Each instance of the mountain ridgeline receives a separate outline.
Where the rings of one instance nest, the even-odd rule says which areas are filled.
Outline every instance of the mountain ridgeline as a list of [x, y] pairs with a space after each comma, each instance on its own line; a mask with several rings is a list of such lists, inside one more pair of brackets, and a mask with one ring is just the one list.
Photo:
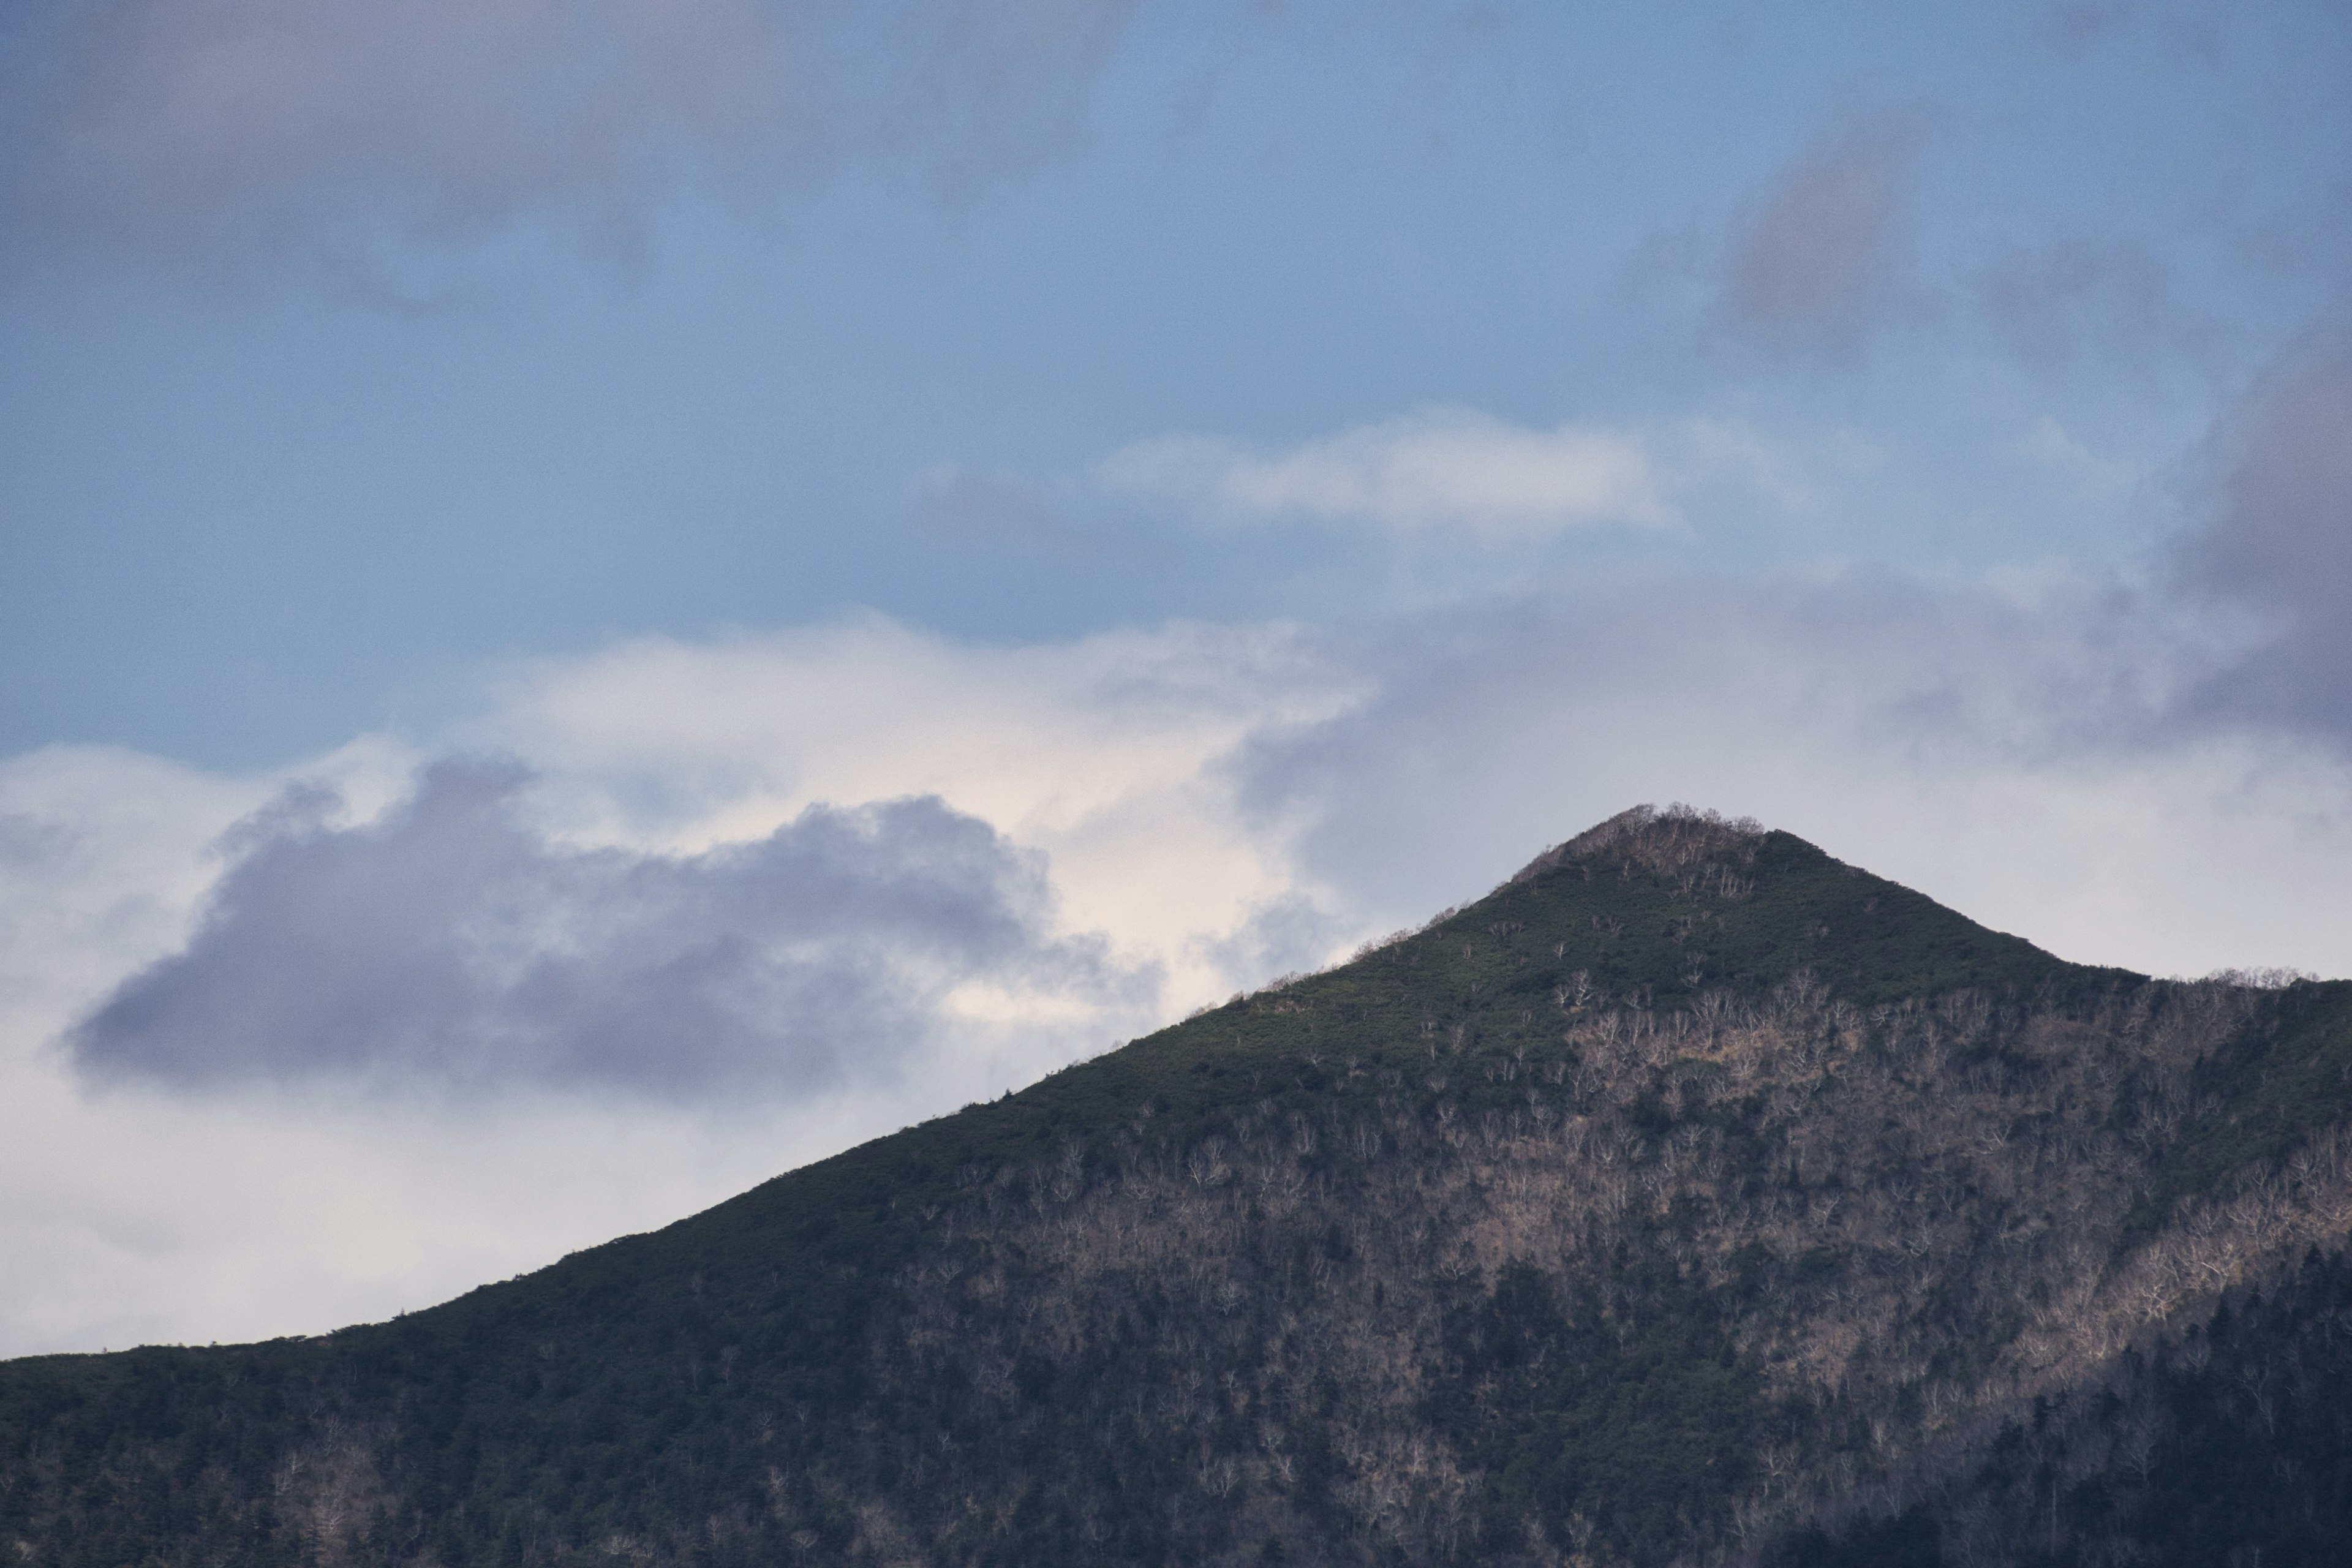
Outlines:
[[2311, 1564], [2352, 1559], [2352, 984], [2228, 977], [2187, 984], [2069, 964], [1777, 832], [1687, 811], [1638, 809], [1548, 852], [1492, 894], [1325, 973], [1282, 982], [1034, 1085], [793, 1173], [698, 1215], [393, 1321], [254, 1346], [37, 1358], [0, 1364], [0, 1561], [27, 1564]]

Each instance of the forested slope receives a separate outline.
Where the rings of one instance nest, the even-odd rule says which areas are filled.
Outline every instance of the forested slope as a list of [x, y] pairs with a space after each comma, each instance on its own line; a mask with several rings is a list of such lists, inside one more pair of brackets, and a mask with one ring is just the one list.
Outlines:
[[688, 1219], [396, 1321], [264, 1346], [46, 1358], [0, 1364], [0, 1545], [26, 1563], [1981, 1563], [2350, 1560], [2344, 1418], [2352, 1289], [2339, 1250], [2352, 1225], [2352, 984], [2172, 983], [2068, 964], [1782, 835], [1688, 813], [1630, 812], [1547, 854], [1490, 896], [1325, 973], [1278, 984], [1008, 1097], [863, 1146]]

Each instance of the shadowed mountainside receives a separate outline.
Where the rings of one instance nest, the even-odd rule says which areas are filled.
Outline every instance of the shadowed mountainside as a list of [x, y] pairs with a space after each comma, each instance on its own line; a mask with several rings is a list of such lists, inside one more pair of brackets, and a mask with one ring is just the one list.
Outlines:
[[627, 1237], [398, 1321], [248, 1347], [31, 1359], [0, 1365], [0, 1550], [28, 1564], [203, 1563], [1891, 1563], [2342, 1562], [2352, 1550], [2352, 1275], [2340, 1252], [2352, 1223], [2352, 984], [2179, 983], [2073, 965], [1752, 823], [1642, 808], [1548, 852], [1492, 894], [1323, 973], [1281, 982], [1007, 1097], [848, 1151], [653, 1235]]

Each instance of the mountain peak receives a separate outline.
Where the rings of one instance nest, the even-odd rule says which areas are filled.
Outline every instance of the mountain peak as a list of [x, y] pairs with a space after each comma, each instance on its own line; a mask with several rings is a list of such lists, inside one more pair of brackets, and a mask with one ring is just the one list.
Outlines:
[[[296, 1343], [21, 1362], [0, 1367], [0, 1533], [27, 1563], [274, 1561], [376, 1565], [846, 1563], [1515, 1564], [2222, 1561], [2240, 1541], [2271, 1542], [2275, 1561], [2344, 1561], [2352, 1513], [2330, 1482], [2352, 1450], [2352, 1269], [2324, 1258], [2352, 1226], [2352, 985], [2181, 984], [2070, 964], [1781, 833], [1681, 807], [1642, 807], [1555, 847], [1486, 897], [1326, 972], [1264, 989], [1032, 1085], [796, 1171], [700, 1215], [406, 1318]], [[2216, 1465], [2242, 1480], [2208, 1526], [2179, 1521], [2179, 1502]]]
[[[1801, 970], [1842, 1000], [1860, 1005], [1973, 986], [2010, 998], [2137, 982], [2142, 976], [2068, 963], [2014, 935], [1992, 931], [1910, 889], [1837, 860], [1806, 840], [1757, 823], [1678, 804], [1664, 808], [1637, 805], [1540, 853], [1485, 899], [1442, 916], [1426, 930], [1471, 934], [1507, 926], [1524, 963], [1561, 973], [1583, 972], [1588, 983], [1664, 1009], [1690, 1006], [1709, 990], [1765, 993]], [[1551, 949], [1548, 966], [1531, 945]]]
[[1527, 880], [1571, 861], [1592, 862], [1612, 859], [1631, 861], [1663, 873], [1709, 858], [1750, 850], [1766, 831], [1753, 817], [1726, 818], [1718, 813], [1675, 802], [1662, 810], [1649, 804], [1635, 805], [1538, 855], [1508, 880], [1513, 883]]

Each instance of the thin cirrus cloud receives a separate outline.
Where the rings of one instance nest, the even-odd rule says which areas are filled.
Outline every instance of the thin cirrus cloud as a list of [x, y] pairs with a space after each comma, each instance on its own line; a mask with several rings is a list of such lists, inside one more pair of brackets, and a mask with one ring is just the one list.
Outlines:
[[688, 1103], [726, 1097], [820, 1093], [888, 1081], [950, 1035], [971, 1036], [1010, 992], [1029, 1013], [1114, 1022], [1153, 1000], [1156, 974], [1110, 962], [1098, 942], [1054, 934], [1054, 900], [1043, 860], [935, 799], [906, 798], [850, 809], [814, 806], [761, 837], [678, 858], [550, 843], [516, 809], [528, 776], [514, 767], [446, 761], [423, 772], [412, 797], [370, 824], [333, 826], [340, 798], [317, 787], [292, 787], [225, 841], [231, 862], [187, 946], [123, 982], [67, 1037], [83, 1077], [194, 1089], [347, 1082], [393, 1093], [528, 1089], [608, 1092]]
[[686, 169], [812, 172], [865, 154], [911, 156], [950, 184], [1055, 147], [1081, 114], [1094, 71], [1122, 30], [1130, 0], [961, 0], [888, 16], [837, 0], [624, 0], [585, 8], [520, 0], [425, 0], [385, 5], [351, 0], [33, 0], [0, 47], [0, 195], [18, 216], [7, 249], [16, 263], [98, 252], [231, 266], [260, 257], [400, 239], [432, 243], [477, 237], [533, 214], [558, 211], [607, 230], [628, 230]]
[[1903, 274], [1900, 221], [1906, 183], [1925, 140], [1925, 126], [1917, 115], [1881, 112], [1824, 133], [1782, 174], [1738, 237], [1723, 282], [1719, 313], [1725, 325], [1740, 340], [1773, 353], [1835, 360], [1851, 359], [1901, 300]]
[[1158, 438], [1126, 447], [1097, 464], [1095, 479], [1109, 491], [1171, 505], [1213, 521], [1244, 523], [1288, 521], [1383, 529], [1400, 534], [1447, 532], [1513, 540], [1611, 524], [1654, 528], [1671, 524], [1675, 515], [1659, 492], [1651, 455], [1638, 436], [1619, 430], [1565, 424], [1550, 430], [1527, 429], [1471, 410], [1424, 410], [1274, 453], [1255, 452], [1223, 440], [1192, 436]]

